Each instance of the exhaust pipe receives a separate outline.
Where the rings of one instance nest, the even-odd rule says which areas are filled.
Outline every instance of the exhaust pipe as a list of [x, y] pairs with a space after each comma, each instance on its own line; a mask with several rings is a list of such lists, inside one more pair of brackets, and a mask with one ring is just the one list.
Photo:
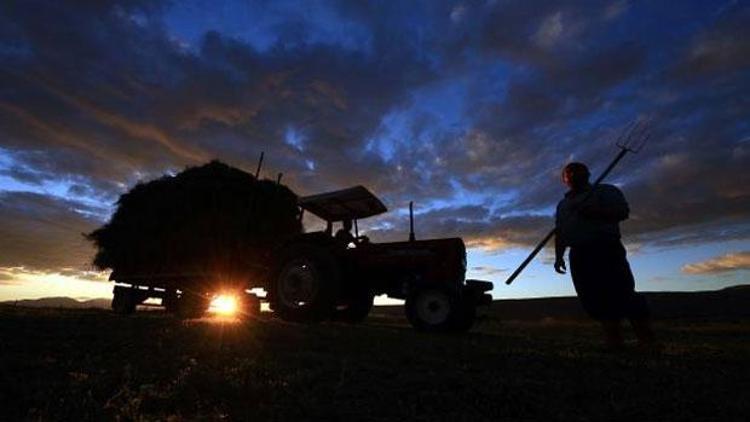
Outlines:
[[256, 181], [258, 179], [262, 168], [264, 157], [264, 152], [262, 151], [260, 155], [259, 161], [257, 167], [255, 174]]
[[414, 225], [413, 206], [413, 201], [410, 201], [409, 206], [410, 227], [409, 241], [415, 241]]

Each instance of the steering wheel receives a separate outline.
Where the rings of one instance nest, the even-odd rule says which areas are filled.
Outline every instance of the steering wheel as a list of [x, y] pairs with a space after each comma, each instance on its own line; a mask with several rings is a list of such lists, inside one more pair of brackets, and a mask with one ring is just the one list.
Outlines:
[[355, 238], [355, 243], [360, 244], [366, 244], [370, 243], [370, 240], [368, 236], [363, 235]]

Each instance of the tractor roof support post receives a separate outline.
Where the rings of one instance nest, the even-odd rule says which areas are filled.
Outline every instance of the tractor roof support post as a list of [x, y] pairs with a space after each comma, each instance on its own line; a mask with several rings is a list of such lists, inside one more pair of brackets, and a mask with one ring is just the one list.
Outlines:
[[264, 158], [264, 152], [261, 152], [258, 164], [255, 175], [256, 180], [257, 180], [259, 176], [261, 171]]
[[410, 227], [409, 241], [415, 241], [414, 225], [413, 208], [413, 201], [410, 201], [409, 205], [409, 209]]

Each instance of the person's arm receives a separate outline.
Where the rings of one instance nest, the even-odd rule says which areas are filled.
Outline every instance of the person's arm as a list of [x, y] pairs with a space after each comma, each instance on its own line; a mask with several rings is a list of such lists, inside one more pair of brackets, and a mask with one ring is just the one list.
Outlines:
[[557, 273], [561, 274], [565, 274], [567, 269], [564, 259], [564, 254], [566, 246], [563, 242], [562, 238], [556, 230], [555, 239], [555, 259], [554, 268]]
[[554, 268], [557, 273], [564, 274], [566, 273], [566, 265], [564, 259], [564, 255], [566, 246], [560, 229], [561, 226], [560, 221], [560, 205], [558, 205], [555, 218], [556, 222], [555, 231], [555, 259]]
[[602, 220], [615, 223], [625, 220], [629, 217], [629, 207], [622, 192], [616, 187], [608, 185], [600, 185], [592, 196], [578, 211], [581, 216], [588, 219]]

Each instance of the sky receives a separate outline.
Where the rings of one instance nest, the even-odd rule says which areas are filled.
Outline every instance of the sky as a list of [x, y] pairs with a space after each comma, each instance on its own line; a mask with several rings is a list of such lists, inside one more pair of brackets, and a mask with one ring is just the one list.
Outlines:
[[136, 183], [216, 159], [253, 172], [260, 152], [265, 151], [264, 177], [274, 178], [279, 171], [293, 191], [305, 195], [363, 184], [380, 197], [391, 212], [359, 223], [374, 242], [408, 238], [408, 201], [415, 201], [417, 238], [462, 236], [468, 245], [468, 277], [495, 281], [495, 298], [574, 295], [570, 279], [553, 272], [550, 251], [546, 249], [510, 287], [502, 282], [552, 226], [554, 207], [565, 192], [558, 174], [567, 161], [584, 161], [598, 175], [617, 152], [616, 139], [630, 123], [643, 118], [651, 123], [651, 139], [639, 153], [627, 155], [608, 180], [623, 190], [632, 212], [621, 228], [639, 291], [708, 290], [749, 282], [750, 254], [750, 1], [439, 1], [117, 1], [26, 1], [2, 2], [0, 12], [0, 300], [56, 296], [86, 298], [110, 296], [112, 285], [90, 265], [94, 250], [82, 235], [107, 222], [119, 196]]

